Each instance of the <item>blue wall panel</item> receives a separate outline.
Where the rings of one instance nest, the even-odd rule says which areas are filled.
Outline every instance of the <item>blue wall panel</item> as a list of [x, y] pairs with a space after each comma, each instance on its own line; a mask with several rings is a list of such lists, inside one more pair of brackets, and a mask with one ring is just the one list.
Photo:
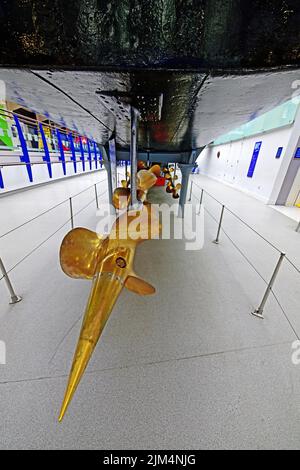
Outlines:
[[262, 144], [262, 141], [258, 141], [260, 142], [256, 142], [255, 145], [252, 157], [249, 168], [248, 172], [247, 177], [252, 178], [254, 173], [258, 158]]

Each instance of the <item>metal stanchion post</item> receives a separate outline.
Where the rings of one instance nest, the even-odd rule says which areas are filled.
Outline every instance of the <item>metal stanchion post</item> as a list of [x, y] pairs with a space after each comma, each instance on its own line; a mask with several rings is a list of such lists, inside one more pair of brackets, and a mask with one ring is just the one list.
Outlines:
[[99, 203], [97, 189], [97, 184], [94, 185], [95, 190], [95, 194], [96, 206], [98, 210], [99, 208]]
[[201, 206], [203, 202], [204, 190], [204, 189], [201, 190], [200, 204]]
[[201, 192], [200, 202], [198, 215], [200, 214], [202, 207], [203, 203], [204, 189], [202, 189]]
[[299, 232], [300, 230], [300, 221], [296, 229], [296, 232]]
[[139, 111], [131, 105], [131, 125], [130, 160], [131, 169], [130, 182], [130, 197], [131, 195], [130, 208], [133, 209], [140, 209], [141, 203], [137, 198], [137, 183], [136, 179], [137, 171], [137, 160], [138, 130], [138, 126], [140, 115]]
[[71, 223], [71, 227], [73, 230], [74, 226], [74, 217], [73, 212], [72, 197], [69, 198], [70, 207], [70, 211], [71, 219], [70, 217]]
[[193, 183], [193, 180], [191, 183], [190, 189], [190, 193], [188, 201], [190, 202], [192, 198]]
[[223, 219], [225, 207], [226, 206], [222, 205], [222, 209], [219, 223], [217, 235], [216, 239], [212, 242], [219, 245], [219, 239], [222, 226]]
[[263, 313], [265, 306], [277, 276], [283, 261], [286, 255], [285, 253], [281, 253], [271, 279], [268, 285], [260, 305], [256, 310], [252, 312], [253, 315], [263, 319]]
[[11, 299], [10, 304], [14, 304], [20, 302], [22, 299], [22, 297], [17, 295], [16, 294], [13, 288], [2, 260], [0, 257], [0, 270], [2, 273], [5, 281], [7, 285], [8, 289], [10, 293]]

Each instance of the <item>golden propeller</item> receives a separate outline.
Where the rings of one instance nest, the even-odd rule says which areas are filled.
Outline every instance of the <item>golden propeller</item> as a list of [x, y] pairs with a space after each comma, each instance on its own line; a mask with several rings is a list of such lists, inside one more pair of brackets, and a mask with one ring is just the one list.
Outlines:
[[136, 276], [133, 265], [137, 245], [143, 241], [157, 236], [160, 232], [159, 217], [150, 204], [144, 204], [140, 211], [131, 211], [123, 213], [116, 221], [108, 238], [102, 239], [95, 233], [83, 228], [77, 228], [68, 233], [62, 243], [60, 251], [60, 261], [63, 271], [68, 275], [74, 278], [92, 279], [92, 287], [85, 313], [79, 338], [74, 356], [67, 386], [58, 421], [62, 420], [71, 401], [114, 306], [121, 292], [124, 287], [140, 295], [147, 295], [155, 293], [155, 289], [152, 285]]

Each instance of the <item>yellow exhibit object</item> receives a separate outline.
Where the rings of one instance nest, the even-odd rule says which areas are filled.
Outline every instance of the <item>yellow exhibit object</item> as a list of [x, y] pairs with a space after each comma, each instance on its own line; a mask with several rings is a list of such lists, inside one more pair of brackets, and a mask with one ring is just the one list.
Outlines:
[[74, 278], [92, 279], [92, 287], [85, 313], [78, 343], [75, 353], [67, 387], [59, 418], [61, 421], [74, 394], [117, 299], [124, 287], [140, 295], [147, 295], [155, 293], [155, 288], [135, 274], [133, 265], [136, 247], [143, 241], [159, 235], [159, 218], [150, 204], [142, 205], [141, 211], [132, 211], [126, 212], [117, 219], [108, 238], [102, 239], [95, 233], [83, 228], [77, 228], [68, 233], [62, 243], [60, 253], [60, 260], [63, 271], [68, 275]]
[[[145, 202], [146, 200], [148, 190], [156, 184], [157, 178], [156, 174], [160, 171], [160, 165], [155, 165], [148, 170], [143, 167], [138, 171], [136, 180], [137, 184], [137, 199], [142, 202]], [[130, 203], [130, 180], [122, 180], [121, 182], [122, 186], [115, 189], [113, 195], [113, 203], [114, 207], [120, 210], [125, 209]]]
[[159, 164], [155, 164], [150, 168], [149, 172], [150, 171], [157, 177], [159, 177], [161, 173], [161, 168]]
[[[169, 167], [171, 168], [164, 167], [163, 170], [164, 175], [167, 181], [166, 190], [167, 193], [172, 194], [173, 199], [177, 199], [180, 197], [179, 192], [182, 187], [181, 183], [176, 184], [175, 181], [179, 180], [177, 175], [175, 175], [175, 168], [173, 167]], [[172, 174], [174, 174], [173, 176], [172, 178]]]
[[150, 188], [156, 184], [157, 178], [155, 174], [150, 170], [141, 169], [137, 174], [137, 183], [138, 189], [141, 189], [142, 191], [146, 191]]
[[[113, 197], [113, 203], [116, 208], [126, 210], [116, 220], [108, 237], [102, 238], [96, 233], [84, 228], [76, 228], [69, 232], [63, 240], [60, 251], [60, 261], [62, 269], [67, 275], [73, 278], [92, 279], [92, 288], [85, 312], [81, 330], [71, 369], [67, 386], [59, 418], [60, 422], [63, 418], [85, 370], [113, 308], [121, 292], [124, 287], [140, 295], [147, 295], [155, 293], [155, 288], [135, 274], [133, 265], [135, 253], [138, 244], [145, 240], [158, 237], [160, 232], [159, 216], [153, 206], [145, 202], [139, 210], [127, 211], [130, 200], [130, 188], [120, 187], [115, 190]], [[138, 172], [137, 182], [139, 199], [145, 199], [148, 189], [154, 185], [156, 181], [155, 173], [143, 169]]]
[[113, 203], [114, 207], [121, 210], [127, 208], [130, 200], [130, 188], [122, 187], [117, 187], [113, 194]]

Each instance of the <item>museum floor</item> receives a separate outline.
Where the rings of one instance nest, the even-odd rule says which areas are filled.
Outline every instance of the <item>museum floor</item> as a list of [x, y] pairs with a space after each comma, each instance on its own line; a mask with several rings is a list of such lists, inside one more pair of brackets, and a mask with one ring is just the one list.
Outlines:
[[[210, 215], [218, 219], [221, 207], [207, 194], [204, 199], [205, 215], [205, 244], [201, 251], [185, 251], [185, 241], [177, 240], [150, 241], [140, 245], [136, 257], [136, 272], [157, 287], [157, 295], [144, 298], [125, 290], [121, 295], [65, 418], [60, 425], [57, 420], [89, 290], [89, 282], [70, 279], [61, 272], [58, 259], [59, 244], [69, 228], [68, 223], [9, 274], [18, 294], [23, 296], [22, 302], [12, 306], [4, 282], [0, 281], [0, 340], [5, 341], [7, 349], [7, 365], [0, 365], [0, 448], [82, 449], [246, 449], [285, 449], [300, 448], [300, 366], [292, 363], [292, 345], [300, 334], [300, 275], [288, 262], [284, 263], [274, 288], [279, 304], [272, 295], [267, 302], [264, 321], [252, 316], [251, 311], [259, 306], [265, 287], [262, 277], [269, 280], [278, 258], [279, 253], [227, 211], [223, 226], [232, 243], [222, 231], [219, 246], [212, 243], [218, 226]], [[87, 187], [93, 186], [74, 200], [74, 213], [87, 206], [75, 219], [75, 224], [95, 229], [95, 205], [89, 205], [94, 196], [93, 184], [106, 178], [105, 172], [98, 172], [0, 198], [1, 234]], [[295, 232], [295, 221], [239, 191], [198, 175], [193, 177], [195, 197], [199, 197], [201, 186], [219, 200], [281, 250], [286, 252], [296, 266], [300, 265], [300, 233]], [[54, 210], [0, 240], [0, 255], [9, 269], [68, 220], [68, 201]], [[104, 181], [97, 188], [100, 195], [107, 188]]]

